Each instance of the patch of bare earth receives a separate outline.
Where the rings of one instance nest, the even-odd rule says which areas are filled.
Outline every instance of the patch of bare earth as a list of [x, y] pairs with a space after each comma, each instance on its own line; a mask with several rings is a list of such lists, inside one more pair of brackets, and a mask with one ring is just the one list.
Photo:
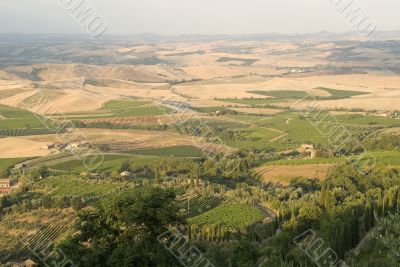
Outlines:
[[263, 166], [255, 169], [256, 173], [266, 182], [270, 182], [284, 185], [288, 185], [292, 179], [298, 177], [324, 179], [327, 177], [329, 169], [334, 165], [332, 164], [309, 164], [305, 165], [273, 165]]

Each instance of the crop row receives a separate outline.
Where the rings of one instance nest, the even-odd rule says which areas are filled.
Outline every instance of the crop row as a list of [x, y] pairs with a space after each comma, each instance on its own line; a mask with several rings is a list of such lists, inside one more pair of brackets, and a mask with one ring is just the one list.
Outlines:
[[192, 217], [214, 208], [220, 204], [222, 200], [222, 198], [218, 196], [201, 196], [199, 195], [194, 198], [186, 200], [180, 203], [183, 210], [184, 215], [187, 217]]
[[49, 129], [0, 129], [0, 136], [24, 136], [37, 135], [54, 134], [61, 133], [65, 130], [57, 129], [53, 129], [55, 130]]

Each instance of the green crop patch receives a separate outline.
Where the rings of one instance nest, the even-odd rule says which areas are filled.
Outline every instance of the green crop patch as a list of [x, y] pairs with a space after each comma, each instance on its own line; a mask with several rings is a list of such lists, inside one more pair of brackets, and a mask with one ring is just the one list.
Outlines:
[[220, 58], [216, 61], [221, 63], [228, 62], [233, 62], [231, 61], [238, 62], [242, 62], [241, 66], [249, 66], [258, 61], [259, 61], [258, 59], [244, 58], [238, 58], [226, 57], [222, 57]]
[[275, 91], [248, 91], [248, 93], [258, 94], [259, 95], [268, 96], [280, 99], [301, 99], [306, 97], [310, 95], [309, 94], [303, 91], [287, 90], [277, 90]]
[[1, 158], [0, 161], [0, 170], [2, 169], [6, 169], [13, 166], [14, 165], [18, 163], [23, 162], [32, 158]]
[[102, 109], [124, 109], [137, 108], [144, 105], [151, 103], [152, 102], [146, 101], [137, 101], [119, 100], [112, 100], [103, 104]]
[[244, 98], [242, 99], [217, 99], [220, 101], [232, 103], [236, 104], [240, 104], [254, 106], [258, 106], [267, 105], [275, 103], [280, 103], [285, 102], [287, 101], [283, 99], [271, 98]]
[[158, 156], [165, 156], [186, 157], [202, 157], [204, 152], [200, 149], [192, 146], [174, 146], [172, 147], [154, 148], [133, 150], [129, 151], [124, 151], [124, 153], [139, 155]]
[[316, 89], [323, 90], [331, 94], [331, 96], [327, 97], [317, 97], [318, 99], [329, 100], [333, 100], [349, 98], [356, 96], [370, 94], [370, 93], [358, 91], [340, 90], [322, 87], [314, 88]]
[[0, 104], [0, 115], [5, 118], [0, 119], [0, 129], [21, 129], [40, 128], [44, 128], [44, 126], [56, 129], [57, 125], [56, 123], [44, 118], [42, 120], [41, 116], [25, 110], [7, 106]]
[[400, 125], [400, 119], [396, 118], [387, 118], [369, 115], [361, 115], [357, 114], [355, 115], [340, 115], [336, 116], [336, 117], [339, 122], [339, 123], [346, 124], [360, 125], [371, 126], [394, 127], [399, 127]]
[[222, 200], [222, 198], [218, 196], [197, 195], [196, 197], [187, 199], [183, 201], [180, 202], [179, 205], [182, 215], [186, 217], [187, 218], [195, 216], [205, 212], [213, 208], [214, 208], [220, 204]]
[[95, 183], [91, 182], [87, 182], [80, 178], [68, 177], [49, 177], [39, 182], [39, 185], [43, 186], [49, 190], [47, 191], [54, 196], [84, 196], [99, 195], [109, 193], [110, 191], [118, 189], [118, 185], [108, 182], [101, 182]]
[[219, 206], [199, 215], [192, 218], [188, 219], [189, 224], [202, 225], [211, 225], [211, 224], [224, 226], [234, 228], [242, 228], [260, 221], [265, 217], [262, 211], [255, 207], [250, 205], [242, 204], [223, 204]]

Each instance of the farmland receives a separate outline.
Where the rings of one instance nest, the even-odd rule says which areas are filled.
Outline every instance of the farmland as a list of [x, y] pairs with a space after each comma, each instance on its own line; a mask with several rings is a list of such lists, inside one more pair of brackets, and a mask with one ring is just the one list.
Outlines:
[[221, 197], [215, 196], [204, 196], [198, 195], [193, 198], [188, 198], [187, 200], [181, 201], [180, 205], [182, 212], [183, 213], [185, 217], [193, 217], [197, 215], [201, 214], [219, 205], [222, 201]]
[[44, 179], [38, 185], [42, 187], [39, 191], [44, 191], [50, 194], [55, 197], [74, 196], [84, 197], [91, 196], [101, 195], [105, 194], [109, 194], [119, 188], [118, 184], [107, 183], [103, 182], [95, 183], [86, 182], [79, 178], [69, 177], [52, 177]]
[[219, 206], [206, 212], [192, 218], [188, 220], [190, 224], [201, 225], [220, 225], [233, 228], [243, 228], [249, 225], [260, 221], [264, 218], [264, 214], [258, 209], [254, 207], [248, 205], [238, 204], [223, 204]]
[[[0, 115], [3, 116], [3, 119], [0, 119], [0, 129], [16, 129], [39, 128], [43, 128], [43, 122], [40, 118], [40, 116], [34, 114], [28, 111], [24, 110], [3, 105], [0, 104]], [[55, 127], [56, 125], [46, 120], [47, 126], [50, 127]]]
[[299, 177], [312, 179], [313, 178], [324, 180], [328, 175], [329, 169], [333, 167], [333, 164], [303, 164], [299, 165], [271, 165], [259, 168], [255, 170], [256, 173], [263, 181], [268, 182], [286, 185], [289, 185], [292, 180]]
[[133, 154], [138, 155], [143, 155], [164, 156], [185, 157], [199, 157], [203, 156], [203, 154], [202, 150], [192, 146], [177, 146], [173, 147], [169, 147], [153, 149], [142, 149], [125, 151], [125, 153]]
[[[129, 266], [179, 266], [160, 243], [160, 234], [178, 231], [186, 236], [188, 245], [197, 247], [214, 266], [261, 266], [268, 258], [273, 266], [309, 266], [313, 264], [292, 242], [306, 229], [312, 229], [342, 259], [357, 260], [353, 253], [389, 214], [396, 214], [400, 205], [400, 135], [398, 55], [399, 41], [388, 33], [388, 41], [332, 38], [310, 35], [305, 42], [302, 36], [256, 37], [187, 36], [158, 38], [145, 35], [134, 41], [129, 38], [114, 41], [112, 36], [94, 41], [81, 38], [33, 40], [19, 46], [5, 40], [0, 47], [0, 170], [3, 178], [12, 180], [15, 186], [0, 197], [0, 251], [14, 252], [12, 260], [18, 262], [36, 257], [19, 253], [17, 240], [23, 236], [35, 241], [40, 228], [46, 236], [56, 237], [55, 248], [61, 248], [77, 266], [118, 265]], [[371, 169], [359, 168], [356, 159], [368, 156], [376, 160]], [[314, 110], [303, 109], [295, 104], [303, 98], [318, 107]], [[50, 108], [39, 105], [42, 95], [50, 104]], [[387, 250], [380, 246], [375, 253]]]

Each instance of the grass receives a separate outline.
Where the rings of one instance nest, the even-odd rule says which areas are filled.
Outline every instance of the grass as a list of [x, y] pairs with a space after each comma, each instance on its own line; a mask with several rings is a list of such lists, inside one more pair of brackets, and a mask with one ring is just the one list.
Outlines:
[[[266, 163], [265, 165], [298, 165], [319, 164], [329, 164], [343, 162], [347, 159], [356, 158], [361, 157], [359, 156], [347, 157], [343, 156], [338, 158], [321, 158], [305, 159], [293, 160], [287, 159], [271, 161]], [[368, 151], [363, 155], [369, 155], [375, 157], [376, 161], [380, 163], [383, 163], [390, 166], [400, 166], [400, 151]]]
[[256, 148], [265, 147], [271, 147], [272, 145], [271, 140], [283, 134], [273, 130], [261, 127], [253, 127], [245, 130], [242, 130], [240, 134], [236, 136], [234, 140], [224, 140], [227, 146], [231, 146], [237, 148], [247, 148], [252, 147]]
[[234, 61], [242, 62], [241, 66], [249, 66], [258, 61], [258, 59], [242, 58], [236, 58], [226, 57], [222, 57], [218, 59], [217, 62], [222, 62], [220, 63]]
[[86, 172], [88, 169], [88, 167], [94, 171], [100, 172], [111, 171], [117, 171], [120, 167], [122, 163], [127, 160], [131, 161], [133, 166], [143, 166], [160, 160], [159, 158], [153, 157], [139, 157], [130, 155], [122, 154], [118, 154], [114, 155], [104, 155], [104, 158], [99, 158], [95, 163], [87, 164], [87, 167], [84, 164], [83, 160], [71, 160], [53, 165], [50, 169], [69, 171], [78, 174], [82, 172]]
[[237, 115], [224, 115], [224, 117], [243, 122], [258, 124], [261, 124], [271, 119], [272, 117], [273, 116], [259, 115], [243, 114]]
[[[269, 96], [274, 97], [280, 99], [302, 99], [310, 95], [306, 92], [302, 91], [288, 90], [275, 90], [273, 91], [250, 91], [247, 93], [251, 93], [265, 96]], [[334, 100], [350, 98], [350, 97], [368, 94], [370, 93], [358, 91], [339, 90], [330, 88], [321, 87], [317, 88], [314, 88], [325, 91], [331, 94], [331, 96], [315, 96], [315, 99], [322, 100]]]
[[340, 90], [322, 87], [314, 88], [316, 89], [323, 90], [331, 94], [331, 96], [327, 97], [321, 97], [325, 100], [333, 100], [350, 98], [351, 97], [356, 96], [370, 94], [366, 92], [356, 91]]
[[61, 91], [59, 91], [55, 89], [43, 89], [38, 92], [24, 99], [22, 103], [24, 105], [28, 105], [26, 106], [38, 104], [41, 103], [45, 98], [47, 102], [48, 101], [54, 100], [64, 95], [65, 95], [65, 93]]
[[223, 204], [219, 206], [199, 215], [192, 218], [188, 219], [189, 224], [202, 225], [208, 225], [212, 224], [224, 226], [234, 228], [243, 228], [247, 226], [262, 220], [265, 217], [262, 211], [250, 205], [240, 204]]
[[119, 100], [112, 100], [103, 104], [102, 108], [100, 109], [122, 109], [137, 108], [144, 105], [151, 103], [152, 102], [146, 101], [137, 101]]
[[[40, 116], [28, 111], [0, 104], [0, 115], [4, 117], [4, 119], [0, 119], [0, 129], [16, 129], [37, 128], [43, 128], [43, 122]], [[45, 119], [46, 123], [46, 126], [50, 126], [56, 128], [56, 123], [50, 123], [48, 119]]]
[[336, 117], [340, 123], [345, 124], [365, 125], [374, 126], [395, 127], [396, 127], [400, 126], [400, 119], [392, 118], [387, 118], [369, 115], [363, 116], [365, 115], [338, 115]]
[[39, 182], [38, 184], [50, 189], [51, 194], [56, 197], [69, 196], [84, 196], [99, 195], [109, 193], [110, 191], [118, 189], [118, 185], [110, 183], [103, 182], [95, 183], [89, 183], [85, 181], [80, 178], [74, 177], [49, 177]]
[[127, 117], [142, 116], [149, 116], [164, 115], [169, 113], [173, 110], [163, 106], [143, 106], [152, 103], [147, 101], [140, 101], [118, 100], [112, 100], [107, 102], [98, 110], [94, 112], [87, 112], [71, 113], [65, 114], [68, 119], [73, 120], [107, 118]]
[[274, 103], [279, 103], [286, 102], [286, 101], [282, 99], [272, 98], [245, 98], [243, 99], [217, 99], [220, 101], [232, 103], [236, 104], [240, 104], [253, 106], [262, 105], [266, 105]]
[[299, 165], [318, 164], [331, 164], [341, 162], [345, 160], [345, 158], [314, 158], [312, 159], [300, 159], [296, 160], [286, 159], [271, 161], [265, 164], [266, 165]]
[[13, 166], [14, 165], [21, 162], [31, 159], [32, 158], [1, 158], [0, 161], [0, 169], [6, 169]]
[[400, 166], [400, 151], [373, 151], [371, 152], [367, 152], [368, 155], [371, 155], [376, 158], [377, 162], [383, 163], [388, 165], [391, 166]]
[[141, 149], [130, 151], [126, 151], [125, 153], [140, 155], [164, 156], [186, 157], [202, 157], [204, 152], [200, 149], [192, 146], [172, 146], [174, 147], [153, 148], [145, 149]]
[[287, 90], [278, 90], [276, 91], [248, 91], [248, 93], [251, 93], [260, 95], [273, 97], [281, 99], [301, 99], [306, 97], [310, 95], [303, 91]]

